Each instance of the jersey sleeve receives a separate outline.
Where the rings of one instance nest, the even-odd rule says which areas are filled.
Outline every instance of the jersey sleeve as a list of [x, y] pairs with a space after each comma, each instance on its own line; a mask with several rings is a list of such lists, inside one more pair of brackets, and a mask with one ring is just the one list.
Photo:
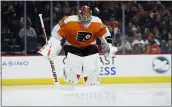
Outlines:
[[53, 31], [54, 29], [54, 34], [55, 32], [57, 36], [62, 39], [62, 38], [65, 39], [68, 33], [68, 29], [66, 19], [69, 17], [65, 16], [67, 17], [63, 17], [54, 28]]
[[62, 26], [64, 27], [60, 27], [60, 29], [58, 31], [59, 34], [64, 40], [68, 34], [68, 30], [67, 26]]
[[102, 23], [101, 22], [99, 33], [98, 31], [98, 36], [101, 37], [106, 37], [111, 36], [111, 35], [107, 27]]
[[101, 24], [100, 30], [98, 34], [98, 35], [102, 43], [112, 43], [112, 38], [108, 28], [102, 23]]

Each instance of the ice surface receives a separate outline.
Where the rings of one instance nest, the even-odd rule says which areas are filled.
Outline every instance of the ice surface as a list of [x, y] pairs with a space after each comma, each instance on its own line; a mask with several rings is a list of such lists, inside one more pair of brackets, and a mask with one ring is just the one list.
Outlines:
[[171, 84], [169, 83], [162, 83], [160, 84], [119, 84], [103, 85], [91, 86], [77, 85], [74, 89], [68, 88], [70, 87], [69, 85], [65, 85], [63, 86], [65, 90], [61, 90], [60, 88], [50, 85], [45, 86], [41, 85], [37, 86], [4, 86], [2, 89], [2, 105], [5, 106], [171, 106]]

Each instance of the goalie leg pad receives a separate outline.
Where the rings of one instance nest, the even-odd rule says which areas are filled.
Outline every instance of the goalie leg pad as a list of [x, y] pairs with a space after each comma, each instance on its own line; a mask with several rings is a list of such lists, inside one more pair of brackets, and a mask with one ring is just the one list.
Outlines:
[[99, 76], [96, 74], [94, 73], [86, 77], [84, 77], [85, 84], [88, 85], [95, 85], [100, 83]]
[[80, 75], [82, 70], [83, 61], [83, 57], [79, 56], [73, 54], [68, 52], [65, 62], [65, 66], [66, 68], [70, 68], [74, 73]]
[[99, 71], [101, 70], [98, 70], [98, 67], [100, 63], [100, 57], [98, 53], [96, 54], [95, 54], [84, 57], [83, 68], [82, 76], [85, 77], [91, 74], [96, 73], [97, 73], [98, 76], [100, 72]]
[[88, 85], [94, 85], [99, 84], [99, 78], [100, 70], [98, 70], [98, 67], [100, 63], [100, 57], [98, 53], [96, 54], [91, 55], [84, 57], [84, 59], [83, 70], [82, 75], [84, 78], [85, 84]]
[[83, 58], [79, 56], [69, 53], [68, 53], [67, 57], [65, 61], [65, 66], [64, 73], [65, 81], [75, 84], [77, 84], [78, 80], [77, 74], [78, 75], [80, 75], [82, 71], [82, 68]]
[[77, 84], [77, 83], [79, 79], [77, 76], [78, 75], [74, 73], [71, 68], [65, 68], [64, 71], [64, 77], [65, 81], [73, 84]]

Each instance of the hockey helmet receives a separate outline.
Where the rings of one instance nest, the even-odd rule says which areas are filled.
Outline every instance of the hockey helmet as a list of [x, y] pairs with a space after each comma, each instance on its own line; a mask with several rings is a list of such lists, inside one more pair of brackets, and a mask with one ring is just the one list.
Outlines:
[[89, 7], [85, 5], [83, 7], [82, 5], [80, 9], [79, 10], [78, 15], [80, 22], [84, 24], [88, 24], [91, 20], [92, 11], [91, 11], [90, 7]]

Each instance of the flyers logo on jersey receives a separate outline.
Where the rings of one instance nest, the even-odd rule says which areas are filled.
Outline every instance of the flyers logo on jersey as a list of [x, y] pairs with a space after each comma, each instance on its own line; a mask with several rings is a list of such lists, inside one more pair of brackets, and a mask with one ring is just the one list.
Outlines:
[[76, 40], [80, 42], [90, 40], [92, 37], [92, 33], [88, 32], [77, 32], [77, 36]]

